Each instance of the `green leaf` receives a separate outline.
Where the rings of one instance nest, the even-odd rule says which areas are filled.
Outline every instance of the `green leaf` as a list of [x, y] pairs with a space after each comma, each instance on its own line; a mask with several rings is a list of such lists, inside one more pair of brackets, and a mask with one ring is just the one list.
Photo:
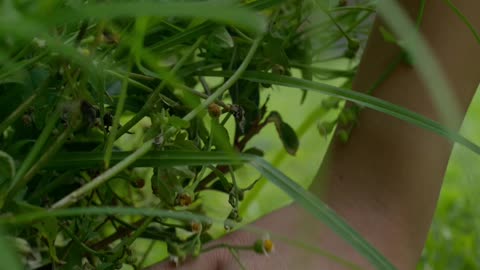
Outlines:
[[214, 42], [218, 47], [223, 48], [232, 48], [234, 47], [234, 43], [233, 39], [225, 27], [221, 27], [216, 30], [212, 35], [210, 42]]
[[266, 37], [265, 36], [264, 40], [266, 43], [263, 48], [265, 56], [269, 59], [272, 64], [280, 65], [281, 66], [286, 70], [289, 66], [289, 60], [286, 53], [285, 52], [283, 47], [284, 41], [283, 39], [275, 37], [274, 37], [270, 35]]
[[16, 170], [15, 163], [12, 157], [7, 153], [6, 152], [0, 151], [0, 184], [13, 178], [15, 174]]
[[279, 113], [273, 110], [269, 115], [266, 120], [268, 122], [273, 122], [275, 125], [278, 134], [286, 151], [291, 155], [295, 155], [299, 147], [299, 140], [293, 128], [289, 125], [283, 121]]
[[211, 131], [210, 136], [212, 136], [212, 143], [216, 148], [218, 150], [225, 151], [229, 151], [233, 150], [231, 143], [229, 134], [226, 128], [220, 124], [219, 125], [218, 121], [212, 120]]

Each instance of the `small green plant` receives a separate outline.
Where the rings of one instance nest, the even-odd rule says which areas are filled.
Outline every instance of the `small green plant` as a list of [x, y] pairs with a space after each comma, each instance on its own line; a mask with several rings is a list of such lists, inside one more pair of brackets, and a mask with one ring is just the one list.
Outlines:
[[[212, 226], [220, 224], [227, 232], [242, 221], [238, 206], [258, 181], [251, 178], [245, 186], [236, 182], [236, 170], [249, 164], [335, 231], [380, 269], [394, 269], [390, 263], [323, 203], [262, 159], [262, 149], [250, 147], [248, 143], [268, 125], [273, 125], [286, 152], [294, 156], [300, 142], [293, 128], [282, 119], [282, 112], [269, 109], [268, 96], [276, 85], [296, 88], [304, 92], [303, 100], [292, 100], [292, 106], [300, 106], [310, 90], [330, 95], [321, 105], [327, 111], [342, 108], [342, 98], [383, 112], [438, 133], [480, 152], [476, 145], [432, 121], [402, 108], [367, 95], [320, 83], [315, 80], [344, 79], [348, 85], [355, 72], [359, 52], [366, 37], [374, 4], [368, 0], [349, 7], [345, 0], [328, 5], [322, 1], [280, 0], [233, 1], [52, 1], [5, 0], [0, 9], [0, 222], [27, 268], [84, 269], [118, 269], [127, 264], [141, 270], [143, 261], [130, 246], [138, 238], [166, 243], [169, 256], [179, 262], [203, 252], [203, 244], [212, 239]], [[336, 134], [345, 141], [360, 107], [348, 107], [332, 122], [324, 121], [319, 124], [320, 134], [327, 136], [340, 123]], [[226, 195], [230, 214], [220, 219], [211, 218], [200, 194], [212, 190]], [[236, 248], [270, 252], [273, 246], [272, 241], [263, 239], [249, 247], [218, 246], [236, 252]], [[325, 63], [340, 59], [349, 63], [341, 70], [325, 67]]]

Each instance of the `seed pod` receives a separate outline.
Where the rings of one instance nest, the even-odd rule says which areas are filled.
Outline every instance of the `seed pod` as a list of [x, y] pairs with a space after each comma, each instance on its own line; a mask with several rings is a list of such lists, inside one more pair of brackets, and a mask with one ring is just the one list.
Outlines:
[[201, 233], [203, 228], [202, 223], [194, 221], [192, 221], [190, 225], [191, 227], [191, 231], [194, 233]]
[[183, 206], [189, 206], [193, 201], [192, 197], [187, 193], [179, 193], [176, 199], [176, 205]]
[[208, 109], [209, 115], [213, 118], [217, 118], [222, 114], [222, 110], [220, 106], [214, 103], [212, 103], [208, 105]]

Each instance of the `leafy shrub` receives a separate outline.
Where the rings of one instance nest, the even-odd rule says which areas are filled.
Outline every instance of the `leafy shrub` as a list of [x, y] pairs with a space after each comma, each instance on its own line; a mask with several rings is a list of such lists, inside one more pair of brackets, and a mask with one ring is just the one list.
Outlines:
[[[305, 80], [351, 78], [353, 71], [315, 67], [312, 62], [346, 57], [355, 60], [360, 40], [366, 36], [361, 32], [371, 12], [368, 8], [323, 7], [313, 1], [283, 1], [263, 0], [238, 3], [157, 1], [88, 3], [84, 1], [7, 1], [3, 7], [0, 27], [2, 68], [0, 73], [1, 133], [1, 204], [4, 212], [14, 216], [5, 219], [5, 225], [18, 246], [22, 247], [23, 260], [31, 269], [53, 265], [60, 267], [93, 267], [97, 269], [112, 269], [127, 263], [141, 268], [130, 246], [138, 238], [167, 242], [169, 256], [180, 259], [201, 253], [202, 244], [212, 239], [209, 227], [218, 221], [208, 217], [206, 207], [199, 195], [208, 190], [226, 194], [231, 209], [224, 219], [224, 228], [229, 229], [242, 220], [238, 207], [245, 195], [258, 182], [252, 178], [246, 186], [238, 185], [234, 174], [244, 163], [258, 160], [256, 167], [262, 171], [272, 168], [261, 163], [262, 149], [248, 148], [248, 142], [269, 125], [274, 126], [286, 152], [294, 156], [300, 143], [293, 128], [283, 120], [281, 112], [268, 109], [267, 89], [299, 72]], [[333, 98], [323, 101], [324, 110], [337, 109], [340, 99]], [[335, 125], [331, 122], [321, 126], [321, 131], [328, 135]], [[304, 101], [296, 100], [297, 107]]]
[[[330, 95], [318, 106], [324, 116], [333, 111], [331, 118], [319, 119], [318, 131], [327, 137], [337, 128], [335, 135], [346, 141], [360, 107], [342, 108], [342, 98], [375, 109], [428, 129], [479, 152], [477, 147], [464, 138], [423, 117], [402, 108], [367, 95], [319, 82], [338, 80], [347, 88], [355, 71], [359, 53], [367, 34], [374, 2], [364, 0], [349, 6], [345, 0], [327, 4], [322, 1], [280, 0], [233, 1], [107, 1], [5, 0], [0, 10], [0, 175], [0, 222], [9, 238], [1, 238], [0, 250], [11, 251], [7, 246], [12, 243], [27, 268], [113, 269], [128, 265], [141, 270], [148, 253], [140, 257], [131, 245], [138, 239], [166, 243], [168, 255], [175, 260], [200, 255], [203, 244], [211, 240], [220, 224], [222, 233], [238, 225], [242, 218], [239, 209], [243, 199], [258, 182], [255, 178], [237, 181], [238, 169], [250, 165], [336, 232], [380, 269], [394, 269], [388, 261], [320, 201], [263, 159], [263, 150], [248, 144], [268, 126], [273, 126], [287, 154], [296, 155], [300, 141], [296, 132], [285, 120], [284, 111], [270, 110], [269, 94], [276, 85], [303, 90], [303, 98], [291, 101], [292, 106], [301, 106], [310, 90]], [[213, 191], [229, 205], [228, 215], [213, 218], [201, 194]], [[15, 270], [16, 261], [5, 255], [5, 266]], [[340, 69], [327, 66], [336, 60], [347, 63]], [[406, 48], [414, 57], [416, 51]]]

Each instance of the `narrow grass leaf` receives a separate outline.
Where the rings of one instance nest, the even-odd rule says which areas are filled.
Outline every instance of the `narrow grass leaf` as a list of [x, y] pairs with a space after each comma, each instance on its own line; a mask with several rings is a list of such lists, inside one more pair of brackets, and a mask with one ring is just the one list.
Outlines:
[[[472, 142], [460, 134], [445, 127], [439, 123], [417, 113], [411, 111], [405, 108], [377, 98], [359, 92], [337, 87], [322, 83], [305, 80], [297, 78], [280, 75], [261, 72], [247, 71], [242, 74], [242, 78], [248, 80], [263, 83], [282, 86], [292, 88], [299, 88], [317, 92], [331, 96], [335, 96], [344, 99], [389, 115], [427, 130], [435, 133], [448, 139], [453, 142], [459, 143], [474, 152], [480, 155], [480, 146]], [[200, 74], [208, 76], [229, 76], [231, 72], [214, 71], [200, 72]]]
[[214, 2], [170, 2], [146, 1], [140, 2], [136, 1], [122, 2], [98, 3], [85, 5], [75, 9], [66, 9], [55, 12], [55, 16], [49, 18], [48, 22], [53, 24], [78, 21], [89, 18], [102, 19], [111, 19], [121, 17], [139, 17], [148, 16], [169, 17], [174, 16], [179, 17], [200, 18], [236, 26], [257, 34], [263, 33], [266, 29], [266, 22], [262, 17], [254, 12], [247, 9], [236, 6]]
[[420, 34], [416, 28], [414, 23], [410, 20], [406, 13], [395, 0], [385, 0], [378, 3], [378, 11], [384, 20], [400, 40], [403, 47], [413, 60], [413, 64], [420, 76], [426, 84], [427, 88], [434, 103], [436, 109], [439, 113], [443, 124], [449, 128], [458, 127], [462, 120], [460, 113], [460, 107], [457, 99], [453, 94], [452, 88], [439, 62], [435, 57], [432, 51], [428, 46], [426, 40]]

